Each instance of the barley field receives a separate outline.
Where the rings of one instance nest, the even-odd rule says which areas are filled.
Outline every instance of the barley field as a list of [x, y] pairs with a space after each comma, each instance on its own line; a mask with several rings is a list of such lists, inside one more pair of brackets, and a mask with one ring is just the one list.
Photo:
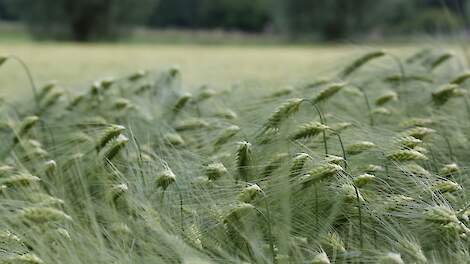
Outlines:
[[374, 263], [391, 264], [414, 263], [468, 263], [470, 256], [470, 203], [469, 198], [470, 104], [468, 91], [470, 83], [465, 56], [458, 48], [414, 46], [360, 47], [356, 46], [276, 47], [271, 48], [186, 46], [11, 44], [0, 44], [0, 90], [4, 95], [0, 105], [0, 263], [173, 263], [177, 264], [228, 263]]

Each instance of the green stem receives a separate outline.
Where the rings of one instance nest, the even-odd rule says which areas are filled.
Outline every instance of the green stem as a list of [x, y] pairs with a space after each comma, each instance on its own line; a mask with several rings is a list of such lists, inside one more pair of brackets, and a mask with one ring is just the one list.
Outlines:
[[[319, 115], [321, 124], [327, 126], [326, 121], [323, 116], [321, 111], [317, 105], [315, 104], [313, 104], [314, 107], [318, 114]], [[326, 136], [326, 132], [324, 129], [322, 132], [324, 146], [325, 152], [326, 157], [328, 154], [328, 148]]]

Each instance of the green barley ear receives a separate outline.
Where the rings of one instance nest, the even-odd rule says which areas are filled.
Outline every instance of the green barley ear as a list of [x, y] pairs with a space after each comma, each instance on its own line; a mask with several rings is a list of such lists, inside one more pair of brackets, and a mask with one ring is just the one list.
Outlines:
[[59, 210], [54, 208], [46, 207], [31, 207], [23, 209], [20, 213], [20, 217], [28, 221], [38, 224], [43, 224], [49, 222], [71, 221], [72, 219], [70, 216]]
[[344, 202], [348, 203], [352, 203], [357, 202], [358, 198], [360, 202], [364, 202], [364, 200], [362, 196], [358, 191], [356, 194], [356, 190], [353, 185], [349, 184], [343, 184], [341, 187], [341, 191], [342, 197]]
[[308, 139], [316, 136], [322, 132], [328, 129], [329, 129], [329, 127], [318, 122], [309, 122], [311, 123], [302, 124], [299, 128], [290, 138], [293, 140]]
[[50, 161], [46, 161], [44, 165], [44, 171], [47, 176], [53, 176], [57, 168], [57, 163], [53, 160], [48, 160]]
[[363, 170], [365, 173], [369, 173], [371, 174], [379, 172], [382, 172], [386, 170], [381, 166], [372, 164], [369, 164], [363, 168]]
[[329, 264], [331, 263], [329, 259], [327, 254], [325, 252], [321, 252], [321, 253], [316, 254], [310, 263], [313, 264]]
[[34, 176], [27, 173], [21, 173], [23, 174], [18, 174], [3, 178], [0, 179], [0, 185], [5, 185], [5, 186], [13, 188], [28, 187], [33, 185], [40, 181], [40, 178]]
[[175, 125], [174, 129], [179, 132], [191, 130], [194, 130], [209, 127], [209, 123], [202, 119], [198, 118], [193, 118], [185, 120], [179, 122]]
[[349, 76], [360, 68], [367, 63], [377, 58], [378, 58], [382, 57], [387, 54], [383, 51], [375, 51], [368, 53], [359, 58], [352, 63], [343, 70], [340, 75], [343, 79]]
[[141, 79], [147, 75], [148, 73], [148, 72], [144, 70], [140, 70], [136, 72], [128, 77], [128, 80], [132, 82], [134, 82]]
[[423, 141], [415, 137], [411, 136], [406, 136], [402, 137], [397, 140], [399, 144], [406, 148], [412, 149], [416, 147], [418, 145], [422, 143]]
[[377, 146], [373, 143], [368, 141], [360, 141], [346, 146], [346, 153], [350, 155], [355, 155], [360, 154], [372, 148], [376, 147]]
[[424, 127], [414, 127], [403, 132], [402, 134], [405, 136], [409, 136], [422, 140], [427, 136], [431, 134], [437, 132], [433, 129], [432, 129]]
[[375, 116], [380, 115], [387, 116], [392, 114], [392, 112], [388, 109], [384, 107], [378, 107], [373, 109], [372, 109], [370, 113], [370, 114]]
[[419, 165], [415, 163], [408, 163], [410, 164], [405, 164], [402, 169], [402, 171], [406, 173], [410, 173], [416, 176], [421, 177], [430, 177], [431, 175], [431, 173]]
[[111, 77], [109, 78], [103, 79], [99, 81], [100, 85], [103, 89], [103, 90], [107, 90], [115, 83], [115, 79]]
[[161, 172], [158, 176], [156, 180], [156, 184], [157, 188], [162, 188], [164, 192], [171, 184], [172, 184], [176, 182], [176, 177], [172, 170], [169, 168], [167, 168]]
[[426, 127], [431, 125], [435, 123], [434, 122], [432, 119], [428, 118], [409, 118], [411, 119], [407, 119], [401, 122], [400, 121], [400, 126], [403, 127]]
[[118, 184], [111, 186], [107, 194], [107, 199], [109, 202], [113, 202], [117, 200], [120, 197], [124, 195], [128, 191], [128, 187], [127, 184], [123, 183], [124, 184]]
[[269, 162], [263, 169], [261, 175], [264, 178], [271, 176], [275, 170], [276, 170], [282, 166], [283, 162], [288, 156], [288, 154], [286, 153], [279, 153], [275, 155], [274, 156]]
[[0, 56], [0, 66], [2, 66], [8, 59], [8, 57], [4, 56]]
[[335, 253], [345, 253], [346, 251], [346, 247], [344, 242], [340, 236], [335, 232], [331, 232], [321, 239], [321, 244]]
[[111, 125], [111, 126], [104, 130], [104, 131], [97, 141], [95, 147], [96, 150], [99, 151], [107, 144], [113, 139], [117, 137], [126, 129], [124, 126], [118, 125]]
[[235, 125], [232, 125], [222, 130], [218, 136], [216, 138], [214, 142], [214, 146], [219, 147], [227, 142], [240, 131], [240, 128], [239, 127]]
[[460, 172], [460, 170], [459, 166], [455, 163], [450, 163], [452, 164], [447, 164], [440, 169], [439, 171], [439, 175], [443, 177], [447, 177], [451, 176]]
[[252, 205], [248, 203], [238, 203], [235, 207], [231, 208], [223, 217], [223, 222], [226, 224], [230, 224], [238, 222], [238, 220], [244, 217], [254, 211], [255, 211], [256, 208]]
[[425, 220], [435, 223], [440, 224], [447, 224], [451, 222], [458, 223], [459, 221], [457, 217], [455, 212], [451, 209], [447, 207], [441, 206], [432, 206], [434, 207], [427, 208], [427, 209], [424, 214]]
[[85, 96], [83, 95], [77, 95], [72, 98], [70, 102], [66, 108], [66, 109], [70, 111], [72, 110], [80, 104], [85, 98]]
[[318, 95], [316, 95], [312, 100], [314, 104], [319, 103], [324, 101], [330, 98], [346, 86], [346, 83], [336, 83], [332, 84], [320, 91]]
[[405, 264], [405, 263], [402, 259], [400, 254], [391, 252], [390, 252], [380, 257], [378, 260], [377, 264]]
[[113, 109], [119, 111], [120, 111], [131, 108], [132, 106], [132, 102], [131, 104], [130, 100], [123, 98], [117, 98], [113, 103]]
[[61, 97], [63, 96], [64, 92], [62, 91], [55, 91], [51, 93], [45, 99], [45, 100], [42, 105], [42, 110], [48, 109], [49, 108], [56, 104], [60, 98]]
[[345, 162], [344, 158], [339, 156], [329, 154], [327, 155], [326, 156], [325, 161], [328, 163], [339, 165], [343, 164]]
[[449, 99], [455, 96], [458, 90], [459, 86], [455, 84], [449, 84], [441, 86], [437, 91], [436, 91], [432, 93], [432, 100], [436, 106], [441, 106], [445, 104]]
[[399, 150], [391, 154], [387, 155], [387, 157], [389, 160], [401, 162], [409, 161], [426, 160], [427, 160], [427, 157], [423, 154], [417, 151], [413, 150]]
[[433, 70], [441, 65], [447, 61], [455, 56], [455, 54], [451, 52], [445, 52], [439, 56], [434, 60], [431, 63], [429, 67], [430, 67], [430, 70]]
[[211, 98], [216, 95], [216, 91], [213, 90], [206, 86], [203, 86], [201, 90], [197, 96], [195, 100], [196, 102], [200, 103]]
[[359, 188], [363, 187], [368, 184], [374, 181], [376, 177], [375, 176], [371, 174], [366, 173], [360, 175], [355, 178], [354, 179], [354, 185]]
[[459, 184], [449, 180], [444, 180], [446, 181], [439, 181], [433, 184], [431, 188], [431, 190], [436, 191], [443, 193], [450, 193], [462, 190], [462, 188]]
[[39, 101], [43, 99], [45, 97], [56, 87], [57, 83], [57, 81], [52, 81], [46, 84], [42, 87], [40, 89], [37, 97]]
[[219, 111], [215, 113], [214, 114], [215, 117], [227, 119], [231, 120], [233, 119], [237, 119], [238, 116], [237, 113], [232, 110], [228, 109], [224, 109], [224, 110]]
[[376, 99], [375, 103], [377, 106], [381, 106], [391, 101], [396, 101], [398, 98], [398, 96], [396, 92], [392, 91], [388, 91], [388, 92], [384, 94]]
[[246, 183], [248, 180], [248, 178], [250, 170], [249, 168], [252, 158], [252, 156], [251, 143], [244, 141], [238, 143], [238, 148], [236, 154], [236, 158], [238, 174], [239, 179], [243, 179]]
[[16, 169], [15, 168], [15, 167], [8, 165], [0, 165], [0, 178], [4, 176], [10, 175], [10, 174], [14, 173]]
[[310, 159], [311, 159], [311, 156], [306, 153], [299, 153], [297, 154], [296, 154], [291, 163], [292, 163], [290, 170], [290, 177], [292, 178], [300, 176], [302, 173], [302, 171], [306, 162]]
[[26, 134], [36, 125], [39, 120], [39, 117], [35, 116], [29, 116], [25, 118], [24, 118], [20, 124], [19, 125], [17, 131], [17, 136], [15, 139], [17, 140], [22, 137]]
[[258, 185], [254, 184], [243, 189], [240, 193], [238, 197], [238, 199], [240, 202], [247, 203], [251, 203], [258, 195], [262, 193], [262, 191], [260, 187]]
[[177, 99], [177, 100], [175, 104], [172, 109], [175, 114], [180, 112], [189, 101], [191, 100], [192, 96], [190, 93], [186, 93], [182, 95]]
[[266, 123], [264, 125], [265, 130], [275, 130], [279, 129], [280, 126], [283, 121], [287, 119], [294, 114], [298, 112], [301, 104], [304, 100], [305, 99], [295, 98], [294, 98], [287, 101], [277, 108], [268, 119]]
[[205, 167], [205, 173], [208, 179], [209, 180], [214, 181], [220, 178], [228, 173], [227, 169], [226, 168], [222, 163], [218, 162], [217, 163], [213, 163], [209, 164]]
[[300, 178], [300, 181], [304, 188], [309, 186], [310, 185], [323, 180], [327, 178], [329, 178], [343, 171], [342, 167], [338, 165], [329, 163], [327, 163], [318, 166], [314, 168], [305, 175]]
[[163, 138], [164, 142], [168, 145], [175, 146], [181, 146], [185, 145], [185, 142], [183, 138], [177, 133], [168, 133], [163, 136]]
[[4, 258], [0, 259], [0, 263], [5, 264], [44, 264], [45, 262], [33, 253], [28, 253], [21, 255], [17, 255]]
[[453, 79], [449, 82], [451, 84], [460, 85], [464, 83], [464, 82], [470, 78], [470, 70], [459, 75]]
[[129, 140], [127, 137], [121, 134], [115, 139], [115, 140], [111, 142], [109, 148], [105, 149], [103, 156], [103, 159], [106, 161], [111, 161], [120, 151], [122, 149], [128, 144]]

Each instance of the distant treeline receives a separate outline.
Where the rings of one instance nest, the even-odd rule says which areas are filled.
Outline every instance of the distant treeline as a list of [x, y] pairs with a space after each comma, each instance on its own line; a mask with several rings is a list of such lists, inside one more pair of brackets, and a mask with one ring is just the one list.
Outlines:
[[141, 24], [156, 28], [215, 29], [232, 30], [250, 32], [268, 32], [282, 34], [292, 39], [335, 40], [373, 34], [385, 35], [392, 34], [432, 33], [447, 33], [469, 28], [470, 0], [78, 0], [0, 0], [0, 19], [25, 21], [30, 27], [32, 33], [39, 38], [71, 39], [81, 41], [118, 38], [130, 25]]

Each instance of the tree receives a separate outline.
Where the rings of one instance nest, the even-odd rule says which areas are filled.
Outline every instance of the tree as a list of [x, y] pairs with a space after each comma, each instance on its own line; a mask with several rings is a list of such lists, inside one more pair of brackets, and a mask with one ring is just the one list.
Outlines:
[[8, 6], [22, 17], [27, 23], [34, 36], [38, 38], [68, 39], [78, 41], [88, 41], [95, 40], [114, 39], [118, 37], [123, 33], [125, 29], [137, 23], [146, 21], [157, 1], [158, 0], [8, 0]]

